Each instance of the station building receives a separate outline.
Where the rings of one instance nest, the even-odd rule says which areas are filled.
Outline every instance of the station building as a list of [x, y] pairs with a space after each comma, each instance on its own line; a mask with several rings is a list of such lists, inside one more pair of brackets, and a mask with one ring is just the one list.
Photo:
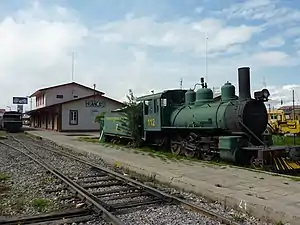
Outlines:
[[75, 82], [68, 83], [59, 85], [40, 89], [29, 96], [31, 98], [35, 98], [36, 107], [32, 110], [27, 112], [30, 117], [30, 127], [53, 130], [63, 132], [98, 131], [100, 130], [100, 124], [95, 122], [95, 117], [103, 112], [109, 115], [113, 109], [118, 109], [124, 105], [120, 102], [105, 96], [103, 92], [88, 87]]

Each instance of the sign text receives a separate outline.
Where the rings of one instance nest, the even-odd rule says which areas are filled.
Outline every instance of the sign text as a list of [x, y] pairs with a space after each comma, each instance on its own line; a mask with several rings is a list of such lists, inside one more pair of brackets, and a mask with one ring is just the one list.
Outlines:
[[86, 100], [85, 102], [85, 106], [88, 107], [97, 107], [101, 108], [105, 107], [105, 103], [103, 101], [93, 100]]

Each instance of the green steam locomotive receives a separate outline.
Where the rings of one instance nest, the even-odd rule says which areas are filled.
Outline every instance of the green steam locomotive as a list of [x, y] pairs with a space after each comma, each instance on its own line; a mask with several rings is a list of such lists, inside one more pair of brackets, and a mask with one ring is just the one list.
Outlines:
[[[239, 96], [236, 95], [235, 86], [228, 82], [223, 85], [221, 89], [221, 95], [215, 98], [213, 96], [213, 91], [209, 88], [202, 77], [200, 83], [195, 84], [194, 88], [189, 90], [175, 89], [177, 90], [166, 90], [160, 93], [148, 95], [137, 98], [137, 100], [142, 105], [141, 118], [142, 138], [145, 144], [153, 144], [166, 148], [176, 155], [184, 155], [188, 157], [198, 157], [208, 161], [217, 158], [239, 164], [249, 164], [259, 168], [269, 166], [278, 170], [291, 170], [300, 169], [300, 146], [272, 146], [272, 139], [271, 134], [266, 133], [268, 122], [268, 116], [265, 104], [270, 95], [269, 91], [265, 89], [254, 93], [254, 98], [251, 98], [250, 87], [250, 67], [238, 68], [238, 74]], [[119, 116], [115, 117], [105, 117], [102, 135], [104, 139], [119, 138], [132, 138], [132, 134], [121, 121], [126, 121], [126, 115], [119, 109]], [[202, 87], [195, 91], [198, 85]]]

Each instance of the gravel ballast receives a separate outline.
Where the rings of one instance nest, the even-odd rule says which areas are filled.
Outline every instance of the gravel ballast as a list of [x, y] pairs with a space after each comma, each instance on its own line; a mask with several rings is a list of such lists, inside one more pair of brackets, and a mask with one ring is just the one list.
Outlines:
[[68, 208], [68, 202], [61, 201], [57, 201], [57, 193], [49, 193], [45, 190], [52, 188], [56, 185], [56, 178], [46, 173], [46, 170], [21, 153], [10, 148], [4, 145], [0, 145], [0, 216], [25, 216], [51, 212], [66, 208]]
[[[198, 213], [185, 209], [180, 206], [168, 205], [158, 206], [149, 207], [146, 209], [139, 210], [135, 212], [119, 216], [119, 218], [127, 224], [207, 224], [220, 224], [220, 223]], [[241, 224], [266, 224], [251, 216], [226, 207], [217, 202], [212, 202], [190, 193], [186, 193], [157, 183], [154, 181], [148, 181], [147, 184], [155, 187], [168, 193], [175, 194], [182, 197], [188, 201], [196, 204], [200, 206], [234, 220]], [[68, 158], [55, 153], [49, 152], [42, 148], [31, 145], [31, 149], [34, 151], [48, 163], [65, 174], [76, 179], [77, 177], [96, 174], [96, 171], [91, 170], [88, 166]], [[64, 149], [52, 142], [44, 140], [32, 140], [24, 135], [17, 138], [23, 139], [25, 145], [30, 145], [32, 143], [37, 144], [35, 143], [41, 144], [46, 147], [50, 145], [57, 150], [62, 150], [65, 152], [69, 152], [76, 155], [79, 155], [90, 161], [124, 174], [126, 172], [121, 169], [105, 163], [100, 157], [95, 155], [75, 152], [69, 149]], [[11, 139], [6, 141], [11, 142]], [[98, 191], [97, 189], [92, 191]]]

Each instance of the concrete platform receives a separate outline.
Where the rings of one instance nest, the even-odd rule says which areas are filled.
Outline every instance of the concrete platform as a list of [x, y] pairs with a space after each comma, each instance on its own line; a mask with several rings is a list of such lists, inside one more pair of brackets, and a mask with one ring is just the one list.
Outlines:
[[154, 157], [145, 153], [125, 148], [121, 148], [117, 149], [104, 146], [98, 143], [90, 143], [79, 141], [78, 137], [70, 136], [61, 133], [49, 131], [26, 131], [30, 134], [54, 141], [58, 144], [79, 151], [86, 151], [100, 156], [109, 163], [122, 166], [138, 173], [154, 177], [159, 181], [193, 192], [232, 207], [238, 208], [264, 220], [276, 222], [280, 221], [299, 225], [300, 217], [300, 181], [286, 177], [261, 172], [257, 172], [230, 166], [222, 166], [210, 164], [203, 162], [198, 162], [187, 160], [179, 161], [163, 160], [158, 157]]

